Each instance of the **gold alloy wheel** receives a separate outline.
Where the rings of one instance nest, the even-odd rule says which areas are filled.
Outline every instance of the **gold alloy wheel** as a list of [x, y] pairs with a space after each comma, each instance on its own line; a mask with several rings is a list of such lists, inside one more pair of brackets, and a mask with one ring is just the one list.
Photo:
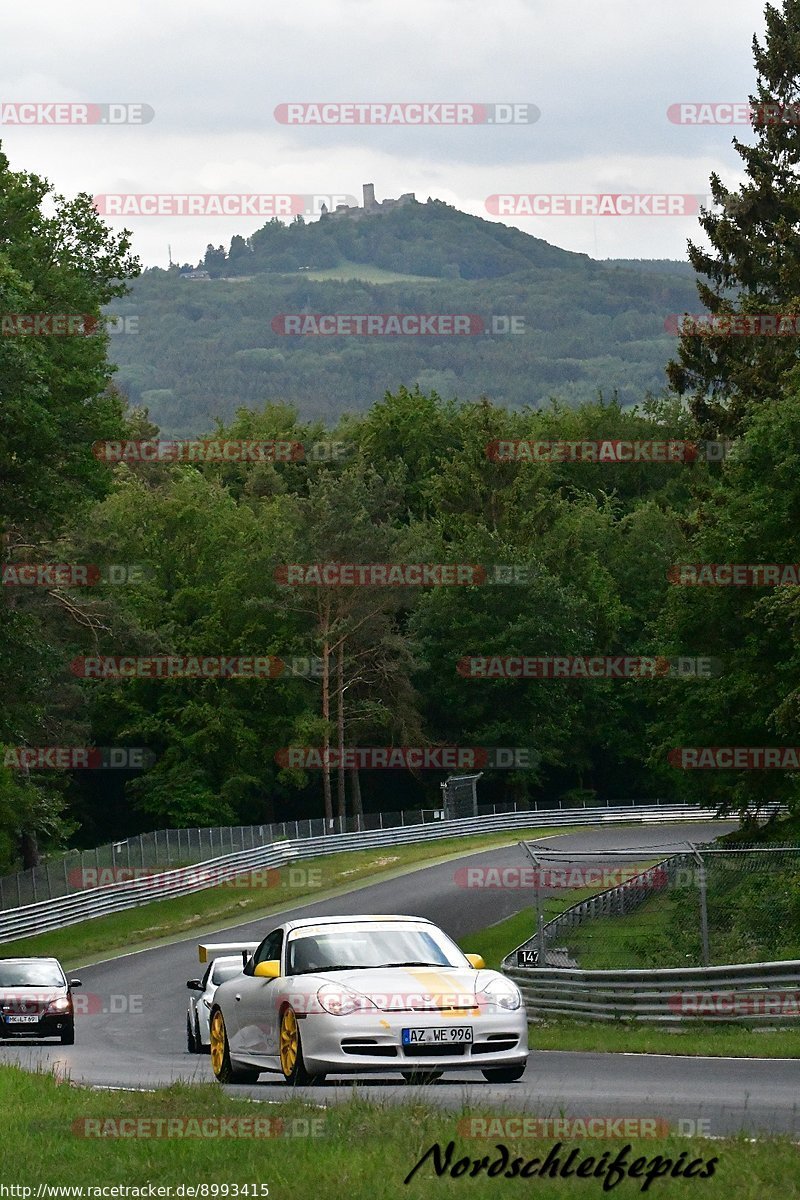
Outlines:
[[223, 1017], [221, 1011], [217, 1010], [213, 1015], [210, 1027], [210, 1049], [212, 1068], [215, 1075], [219, 1076], [222, 1071], [225, 1051], [225, 1030]]
[[287, 1008], [282, 1016], [280, 1030], [280, 1041], [279, 1045], [281, 1068], [286, 1079], [291, 1078], [297, 1062], [299, 1046], [299, 1036], [296, 1016], [291, 1008]]

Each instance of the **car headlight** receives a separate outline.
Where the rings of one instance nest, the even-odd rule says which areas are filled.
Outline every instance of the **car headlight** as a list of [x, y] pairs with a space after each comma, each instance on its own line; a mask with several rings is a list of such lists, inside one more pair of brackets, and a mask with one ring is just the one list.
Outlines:
[[521, 993], [514, 983], [501, 976], [495, 976], [488, 981], [477, 994], [478, 1002], [491, 1009], [500, 1009], [508, 1011], [518, 1010], [522, 1002]]
[[328, 983], [319, 988], [317, 995], [317, 999], [324, 1011], [332, 1015], [340, 1016], [362, 1011], [376, 1010], [376, 1005], [366, 996], [344, 986]]
[[46, 1011], [46, 1015], [70, 1012], [72, 1009], [72, 1003], [69, 997], [61, 997], [50, 1002], [47, 1007]]

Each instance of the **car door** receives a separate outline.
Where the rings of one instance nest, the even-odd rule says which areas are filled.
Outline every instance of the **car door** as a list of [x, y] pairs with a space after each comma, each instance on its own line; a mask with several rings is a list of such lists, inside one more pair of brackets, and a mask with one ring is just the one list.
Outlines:
[[243, 975], [234, 981], [233, 1015], [230, 1023], [226, 1017], [232, 1048], [244, 1055], [251, 1053], [260, 1055], [277, 1054], [277, 1015], [275, 1002], [280, 989], [280, 981], [260, 978], [254, 975], [254, 969], [260, 963], [280, 958], [283, 942], [283, 928], [278, 928], [267, 935], [247, 965]]

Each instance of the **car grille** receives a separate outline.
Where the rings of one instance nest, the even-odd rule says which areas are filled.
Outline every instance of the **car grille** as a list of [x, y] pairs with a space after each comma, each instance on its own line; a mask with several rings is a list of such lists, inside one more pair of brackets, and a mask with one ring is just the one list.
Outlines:
[[465, 1056], [470, 1048], [469, 1043], [451, 1043], [446, 1045], [438, 1044], [419, 1044], [403, 1047], [404, 1056], [413, 1058], [427, 1058], [446, 1057]]
[[472, 1047], [472, 1054], [475, 1055], [495, 1053], [513, 1049], [519, 1044], [519, 1036], [511, 1033], [507, 1034], [502, 1033], [489, 1035], [488, 1040], [481, 1042], [475, 1042]]
[[343, 1053], [353, 1055], [364, 1055], [386, 1057], [397, 1057], [397, 1047], [391, 1044], [379, 1043], [375, 1039], [361, 1038], [342, 1039], [341, 1048]]

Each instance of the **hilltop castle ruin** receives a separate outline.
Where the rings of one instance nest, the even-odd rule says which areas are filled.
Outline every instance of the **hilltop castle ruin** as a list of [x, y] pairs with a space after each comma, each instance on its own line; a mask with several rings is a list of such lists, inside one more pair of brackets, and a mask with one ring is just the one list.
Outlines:
[[374, 183], [363, 184], [363, 207], [339, 204], [331, 213], [323, 203], [321, 210], [321, 217], [346, 217], [357, 220], [369, 215], [380, 214], [416, 202], [414, 193], [406, 193], [395, 199], [386, 199], [381, 202], [376, 202]]

